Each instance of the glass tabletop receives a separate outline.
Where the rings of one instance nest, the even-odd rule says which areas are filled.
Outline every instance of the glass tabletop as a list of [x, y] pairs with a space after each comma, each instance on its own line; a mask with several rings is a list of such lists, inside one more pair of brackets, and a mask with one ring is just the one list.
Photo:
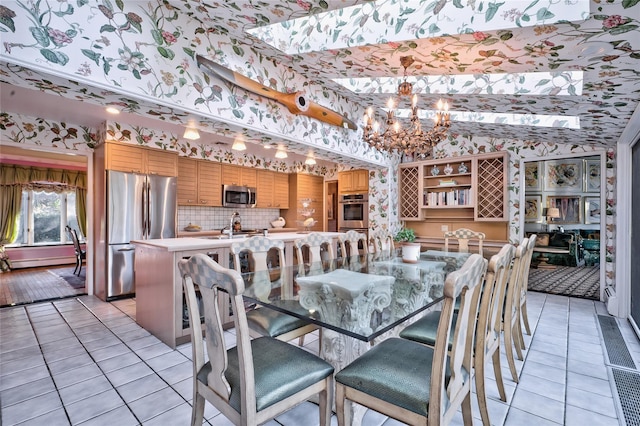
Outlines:
[[397, 326], [441, 300], [446, 275], [461, 266], [459, 258], [448, 258], [440, 253], [435, 258], [425, 252], [416, 263], [404, 263], [400, 257], [367, 255], [312, 264], [297, 265], [266, 271], [242, 274], [246, 285], [244, 296], [246, 301], [297, 317], [363, 341], [370, 341]]

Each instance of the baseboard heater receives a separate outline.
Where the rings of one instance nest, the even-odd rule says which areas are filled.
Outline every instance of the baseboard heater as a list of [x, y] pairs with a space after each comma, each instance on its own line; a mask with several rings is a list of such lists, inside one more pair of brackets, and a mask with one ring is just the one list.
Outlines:
[[20, 259], [12, 260], [12, 269], [16, 269], [36, 267], [51, 266], [55, 266], [69, 264], [74, 264], [76, 261], [75, 257], [63, 256], [65, 257], [50, 257], [46, 258], [24, 259]]
[[604, 291], [605, 299], [607, 310], [610, 315], [617, 316], [618, 312], [618, 302], [615, 290], [611, 287], [606, 287]]

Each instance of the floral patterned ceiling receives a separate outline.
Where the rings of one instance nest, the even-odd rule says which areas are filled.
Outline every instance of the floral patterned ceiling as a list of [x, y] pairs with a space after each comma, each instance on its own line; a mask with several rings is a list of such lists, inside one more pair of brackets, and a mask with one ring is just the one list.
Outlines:
[[[370, 164], [383, 164], [386, 159], [360, 142], [361, 131], [339, 129], [305, 117], [293, 116], [283, 107], [203, 75], [192, 62], [196, 52], [279, 91], [307, 90], [313, 100], [347, 115], [360, 126], [366, 106], [384, 106], [389, 95], [382, 88], [382, 79], [402, 76], [400, 56], [412, 55], [416, 61], [407, 74], [421, 82], [419, 106], [429, 108], [441, 97], [448, 100], [452, 111], [468, 116], [467, 121], [452, 121], [451, 132], [453, 139], [457, 134], [553, 143], [614, 146], [640, 100], [640, 0], [603, 1], [599, 0], [494, 1], [395, 0], [363, 1], [359, 0], [199, 1], [60, 0], [54, 4], [6, 0], [0, 8], [0, 30], [2, 34], [0, 81], [90, 102], [122, 104], [137, 114], [166, 119], [186, 125], [188, 118], [196, 116], [202, 129], [227, 136], [241, 129], [252, 140], [269, 143], [282, 139], [301, 152], [311, 145], [335, 160], [360, 160]], [[522, 116], [519, 125], [504, 124], [504, 118], [488, 116], [484, 113], [578, 116], [580, 129], [571, 128], [560, 118], [552, 119], [552, 127], [533, 127], [531, 116]], [[285, 29], [297, 28], [301, 38], [273, 47], [259, 36], [272, 43], [274, 29], [246, 32], [277, 23]], [[333, 79], [351, 79], [371, 77], [352, 91]], [[332, 25], [319, 25], [312, 16], [333, 11]], [[311, 34], [321, 36], [317, 45], [311, 44]], [[343, 44], [337, 48], [326, 43], [335, 39]], [[369, 31], [365, 38], [353, 28]], [[547, 79], [535, 75], [540, 72], [550, 73]], [[458, 76], [467, 83], [455, 85]], [[289, 54], [279, 49], [297, 48]], [[301, 17], [295, 24], [284, 22]], [[507, 91], [505, 84], [517, 87]], [[579, 79], [570, 72], [581, 72]]]

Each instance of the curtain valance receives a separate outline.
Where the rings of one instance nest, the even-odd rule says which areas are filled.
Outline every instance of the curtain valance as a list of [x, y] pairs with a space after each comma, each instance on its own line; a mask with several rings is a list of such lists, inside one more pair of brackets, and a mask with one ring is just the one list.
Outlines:
[[15, 185], [26, 186], [31, 184], [44, 182], [64, 185], [71, 189], [87, 189], [87, 175], [85, 171], [68, 170], [48, 168], [1, 164], [0, 167], [0, 185]]

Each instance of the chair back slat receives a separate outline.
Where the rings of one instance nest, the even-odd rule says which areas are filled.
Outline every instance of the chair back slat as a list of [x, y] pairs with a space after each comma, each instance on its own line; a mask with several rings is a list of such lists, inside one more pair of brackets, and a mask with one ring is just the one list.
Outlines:
[[[228, 365], [228, 359], [224, 339], [220, 308], [218, 290], [222, 289], [228, 294], [234, 314], [235, 327], [248, 329], [242, 297], [244, 290], [244, 283], [241, 276], [237, 271], [224, 268], [204, 254], [197, 254], [188, 259], [180, 260], [178, 265], [183, 281], [189, 315], [193, 353], [194, 375], [199, 371], [206, 362], [204, 351], [204, 344], [200, 321], [201, 314], [198, 303], [195, 287], [197, 286], [202, 297], [202, 305], [204, 309], [206, 340], [206, 351], [211, 367], [211, 371], [208, 376], [208, 384], [224, 401], [229, 401], [230, 393], [230, 386], [224, 375]], [[243, 363], [243, 357], [251, 357], [251, 350], [248, 338], [244, 341], [239, 337], [238, 343], [240, 362]], [[246, 379], [252, 381], [253, 369], [249, 368]]]
[[272, 284], [269, 263], [269, 252], [276, 249], [278, 265], [271, 265], [272, 268], [279, 267], [280, 269], [285, 268], [284, 246], [284, 242], [280, 240], [273, 240], [260, 236], [256, 236], [243, 241], [231, 243], [230, 251], [234, 259], [234, 267], [238, 272], [242, 272], [240, 254], [243, 252], [249, 252], [249, 272], [253, 272], [251, 279], [251, 293], [261, 300], [267, 300], [271, 292]]
[[374, 233], [370, 239], [371, 246], [374, 254], [381, 255], [388, 255], [393, 252], [395, 248], [393, 235], [387, 231], [379, 231]]
[[516, 249], [512, 244], [505, 244], [497, 255], [492, 256], [489, 262], [481, 304], [481, 310], [478, 322], [478, 333], [484, 332], [478, 336], [476, 353], [481, 350], [485, 350], [500, 340], [503, 309], [505, 304], [506, 289]]
[[444, 251], [449, 251], [449, 239], [455, 238], [458, 242], [458, 251], [462, 253], [469, 253], [469, 241], [473, 239], [478, 239], [478, 254], [483, 255], [483, 242], [486, 237], [484, 233], [480, 232], [476, 232], [465, 228], [461, 228], [454, 231], [448, 231], [444, 233], [445, 245]]
[[[367, 238], [366, 234], [358, 232], [354, 230], [349, 230], [345, 234], [338, 237], [342, 255], [342, 257], [352, 257], [357, 256], [364, 255], [368, 253], [368, 245]], [[362, 250], [359, 249], [359, 242], [362, 242]]]
[[[449, 274], [444, 285], [444, 299], [442, 311], [438, 327], [434, 355], [429, 406], [438, 408], [439, 412], [430, 412], [430, 416], [435, 414], [439, 419], [449, 418], [455, 414], [455, 410], [446, 411], [449, 405], [444, 399], [445, 391], [452, 406], [459, 406], [460, 401], [470, 392], [471, 381], [473, 340], [476, 326], [481, 285], [487, 266], [487, 261], [479, 255], [473, 253], [460, 269]], [[447, 365], [447, 355], [449, 355], [449, 365], [451, 377], [445, 389], [445, 373]], [[455, 301], [459, 296], [460, 302], [455, 327], [453, 323], [453, 315], [455, 308]], [[449, 336], [453, 325], [454, 329], [452, 344], [449, 352]]]
[[[298, 239], [294, 241], [299, 269], [300, 275], [320, 273], [324, 272], [323, 262], [331, 261], [335, 259], [333, 247], [333, 242], [332, 238], [316, 233], [312, 233], [304, 238]], [[305, 273], [305, 263], [309, 264], [309, 272]], [[304, 253], [306, 248], [309, 257], [305, 260]]]

